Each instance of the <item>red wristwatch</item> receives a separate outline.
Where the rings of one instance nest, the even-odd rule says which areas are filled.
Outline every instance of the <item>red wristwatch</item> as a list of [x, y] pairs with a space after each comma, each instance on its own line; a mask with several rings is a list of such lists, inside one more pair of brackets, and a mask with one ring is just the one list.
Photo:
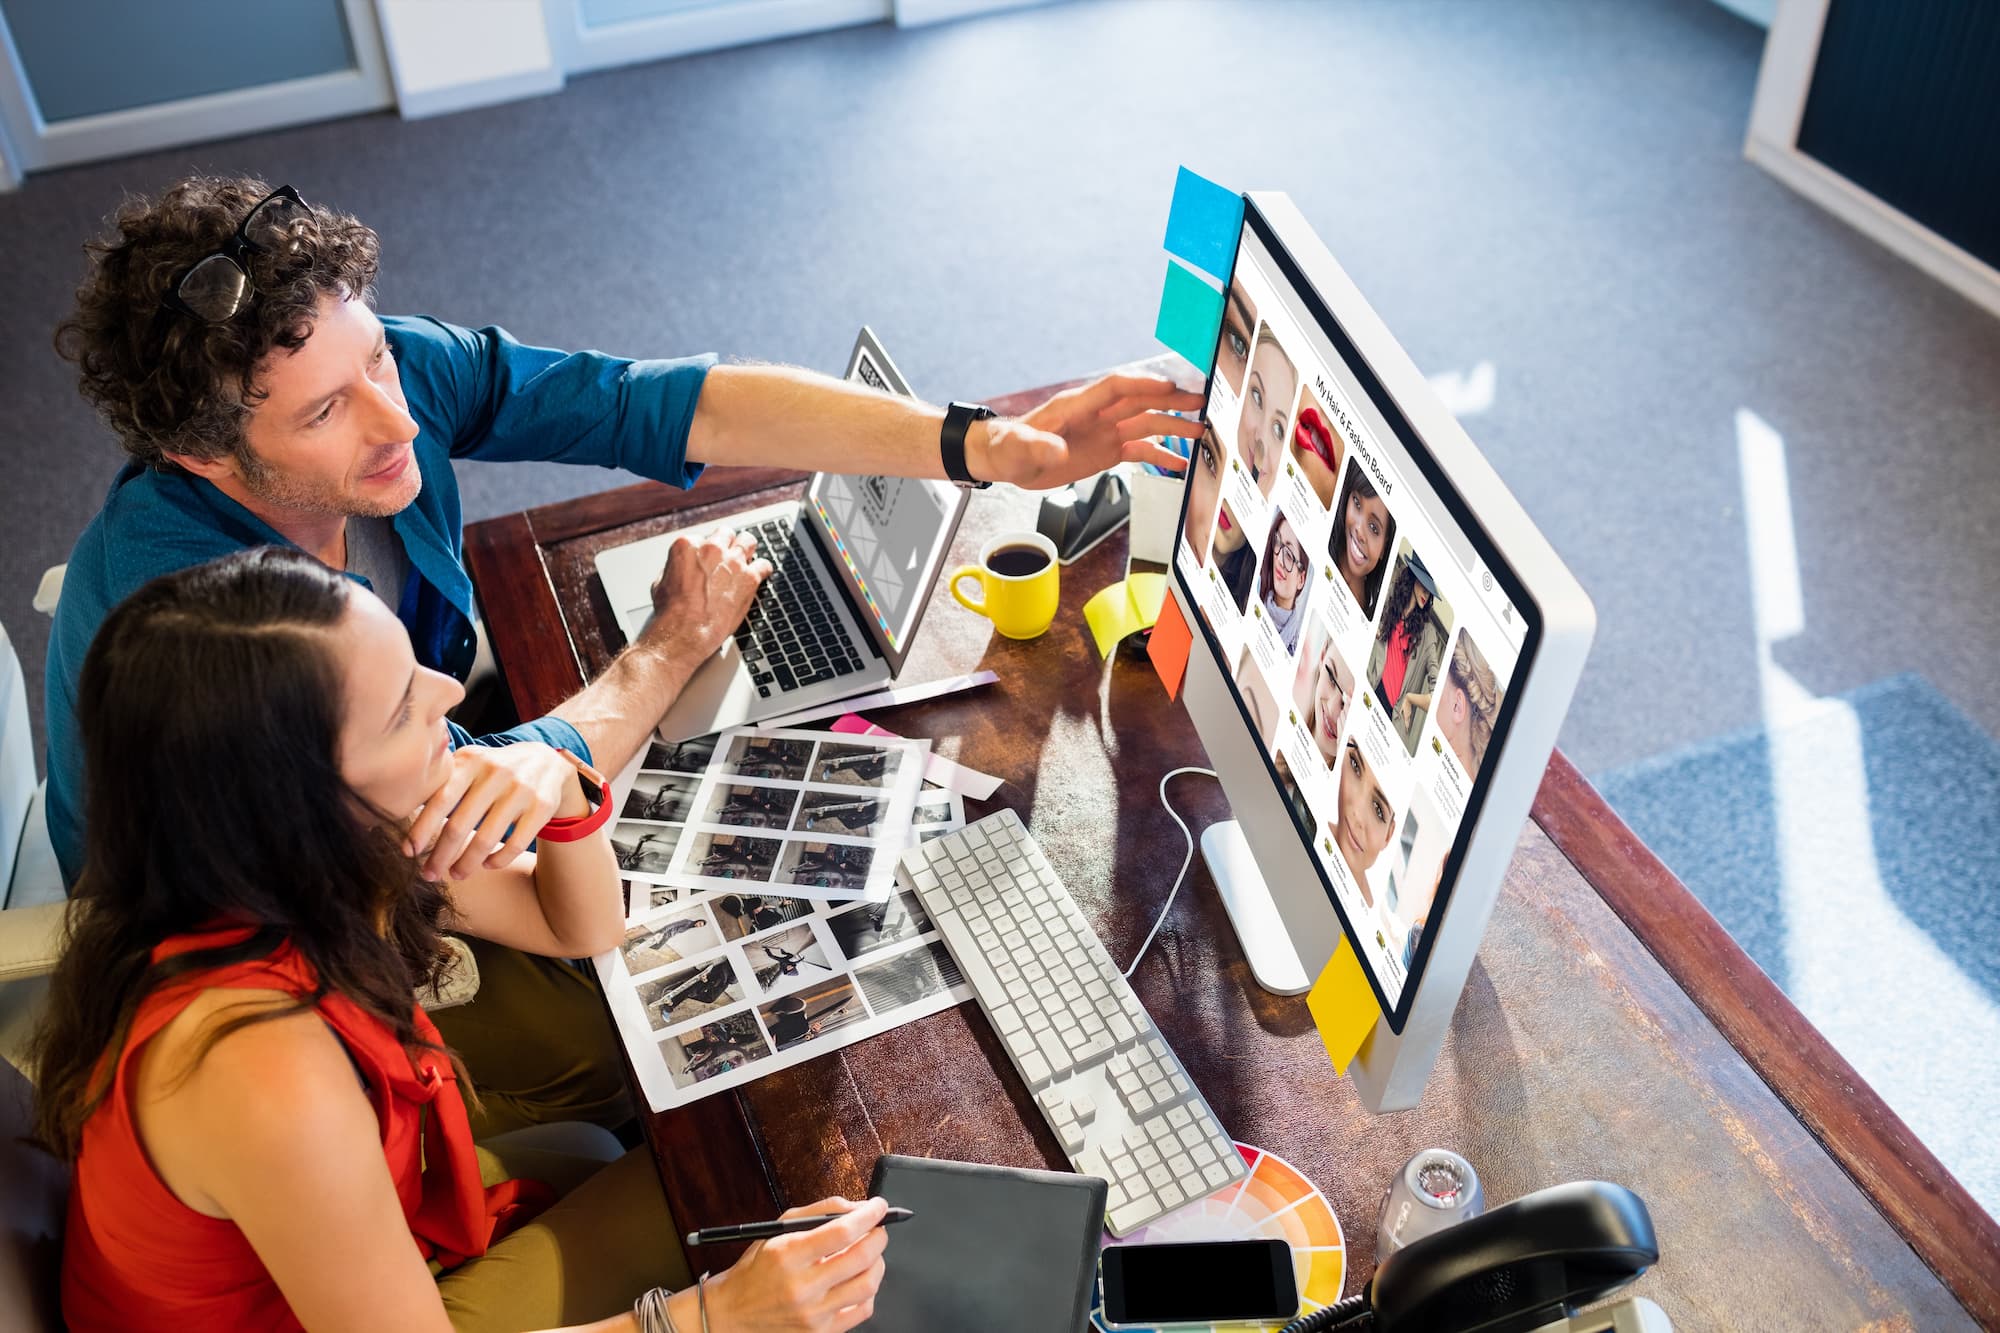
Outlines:
[[609, 819], [613, 810], [609, 783], [600, 773], [566, 749], [557, 748], [557, 752], [575, 768], [586, 799], [594, 808], [584, 816], [552, 819], [543, 825], [536, 837], [540, 841], [563, 843], [581, 840], [602, 828]]

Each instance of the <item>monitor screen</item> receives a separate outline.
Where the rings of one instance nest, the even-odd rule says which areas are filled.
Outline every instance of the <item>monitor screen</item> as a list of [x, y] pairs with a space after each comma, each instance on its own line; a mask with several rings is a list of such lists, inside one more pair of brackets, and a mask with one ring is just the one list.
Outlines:
[[1511, 683], [1535, 640], [1534, 606], [1407, 421], [1251, 202], [1246, 209], [1207, 391], [1206, 426], [1191, 462], [1175, 556], [1175, 574], [1269, 767], [1273, 799], [1282, 801], [1398, 1032], [1426, 957], [1426, 928], [1441, 914], [1511, 710], [1502, 710]]

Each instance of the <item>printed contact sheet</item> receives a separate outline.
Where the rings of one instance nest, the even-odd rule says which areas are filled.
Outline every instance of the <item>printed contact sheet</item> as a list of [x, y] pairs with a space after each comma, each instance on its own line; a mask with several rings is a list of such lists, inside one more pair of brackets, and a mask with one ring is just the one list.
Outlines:
[[[651, 1110], [658, 1111], [697, 1100], [957, 1004], [972, 994], [915, 896], [896, 886], [876, 901], [818, 901], [781, 891], [777, 883], [749, 882], [719, 887], [696, 882], [660, 883], [627, 875], [628, 930], [623, 945], [594, 960], [609, 1005]], [[904, 846], [964, 826], [963, 797], [933, 788], [913, 797], [899, 822]], [[795, 815], [806, 800], [822, 791], [790, 790]], [[893, 866], [900, 847], [882, 847], [882, 864]]]
[[620, 808], [611, 839], [622, 874], [645, 884], [699, 888], [765, 885], [770, 892], [830, 901], [883, 901], [893, 881], [895, 855], [908, 845], [917, 793], [921, 789], [929, 742], [895, 737], [743, 728], [675, 746], [653, 744]]

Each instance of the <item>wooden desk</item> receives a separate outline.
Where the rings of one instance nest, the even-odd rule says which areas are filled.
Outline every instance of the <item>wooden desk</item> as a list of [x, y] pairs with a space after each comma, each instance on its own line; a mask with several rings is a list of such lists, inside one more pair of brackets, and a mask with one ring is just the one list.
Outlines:
[[[1662, 1240], [1662, 1262], [1637, 1285], [1685, 1330], [2000, 1327], [2000, 1231], [1558, 753], [1552, 761], [1422, 1106], [1405, 1114], [1369, 1117], [1320, 1048], [1302, 999], [1274, 998], [1254, 986], [1199, 857], [1135, 987], [1228, 1129], [1294, 1162], [1328, 1195], [1346, 1234], [1350, 1294], [1374, 1268], [1374, 1217], [1387, 1180], [1419, 1148], [1451, 1146], [1474, 1162], [1494, 1203], [1572, 1178], [1614, 1179], [1646, 1198]], [[1082, 601], [1123, 573], [1124, 543], [1115, 538], [1063, 573], [1063, 611], [1049, 634], [1029, 644], [1005, 640], [939, 593], [918, 636], [905, 679], [921, 681], [991, 666], [1000, 685], [873, 716], [1008, 780], [993, 804], [969, 803], [969, 818], [1010, 804], [1028, 823], [1115, 958], [1130, 958], [1169, 889], [1184, 843], [1154, 795], [1162, 772], [1206, 760], [1185, 713], [1169, 701], [1143, 658], [1097, 659], [1081, 617]], [[649, 1121], [648, 1132], [675, 1215], [687, 1223], [760, 1216], [835, 1192], [859, 1198], [882, 1151], [1067, 1169], [1065, 1160], [976, 1006], [967, 1005]], [[609, 662], [621, 640], [591, 560], [597, 550], [768, 501], [801, 473], [719, 469], [688, 494], [646, 484], [473, 525], [466, 550], [496, 654], [523, 717], [546, 712]], [[1034, 497], [1004, 490], [974, 497], [953, 556], [965, 560], [993, 532], [1033, 525]], [[1196, 830], [1228, 812], [1213, 782], [1183, 777], [1173, 796]], [[1002, 411], [1022, 411], [1046, 390], [995, 402]]]

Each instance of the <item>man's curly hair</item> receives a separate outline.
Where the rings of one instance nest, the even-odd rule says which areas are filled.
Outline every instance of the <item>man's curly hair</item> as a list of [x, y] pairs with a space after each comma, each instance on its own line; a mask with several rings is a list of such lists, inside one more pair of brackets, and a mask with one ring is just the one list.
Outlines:
[[371, 300], [380, 257], [377, 233], [352, 216], [318, 206], [290, 227], [287, 248], [244, 252], [254, 294], [232, 319], [211, 325], [161, 304], [169, 290], [196, 262], [222, 248], [256, 203], [272, 191], [257, 179], [194, 176], [171, 185], [155, 199], [128, 199], [115, 216], [115, 233], [85, 245], [91, 261], [71, 315], [55, 330], [56, 351], [79, 366], [79, 388], [115, 432], [129, 456], [159, 470], [175, 470], [168, 453], [207, 458], [246, 454], [242, 426], [262, 394], [254, 381], [257, 369], [274, 349], [295, 350], [309, 338], [322, 296]]

